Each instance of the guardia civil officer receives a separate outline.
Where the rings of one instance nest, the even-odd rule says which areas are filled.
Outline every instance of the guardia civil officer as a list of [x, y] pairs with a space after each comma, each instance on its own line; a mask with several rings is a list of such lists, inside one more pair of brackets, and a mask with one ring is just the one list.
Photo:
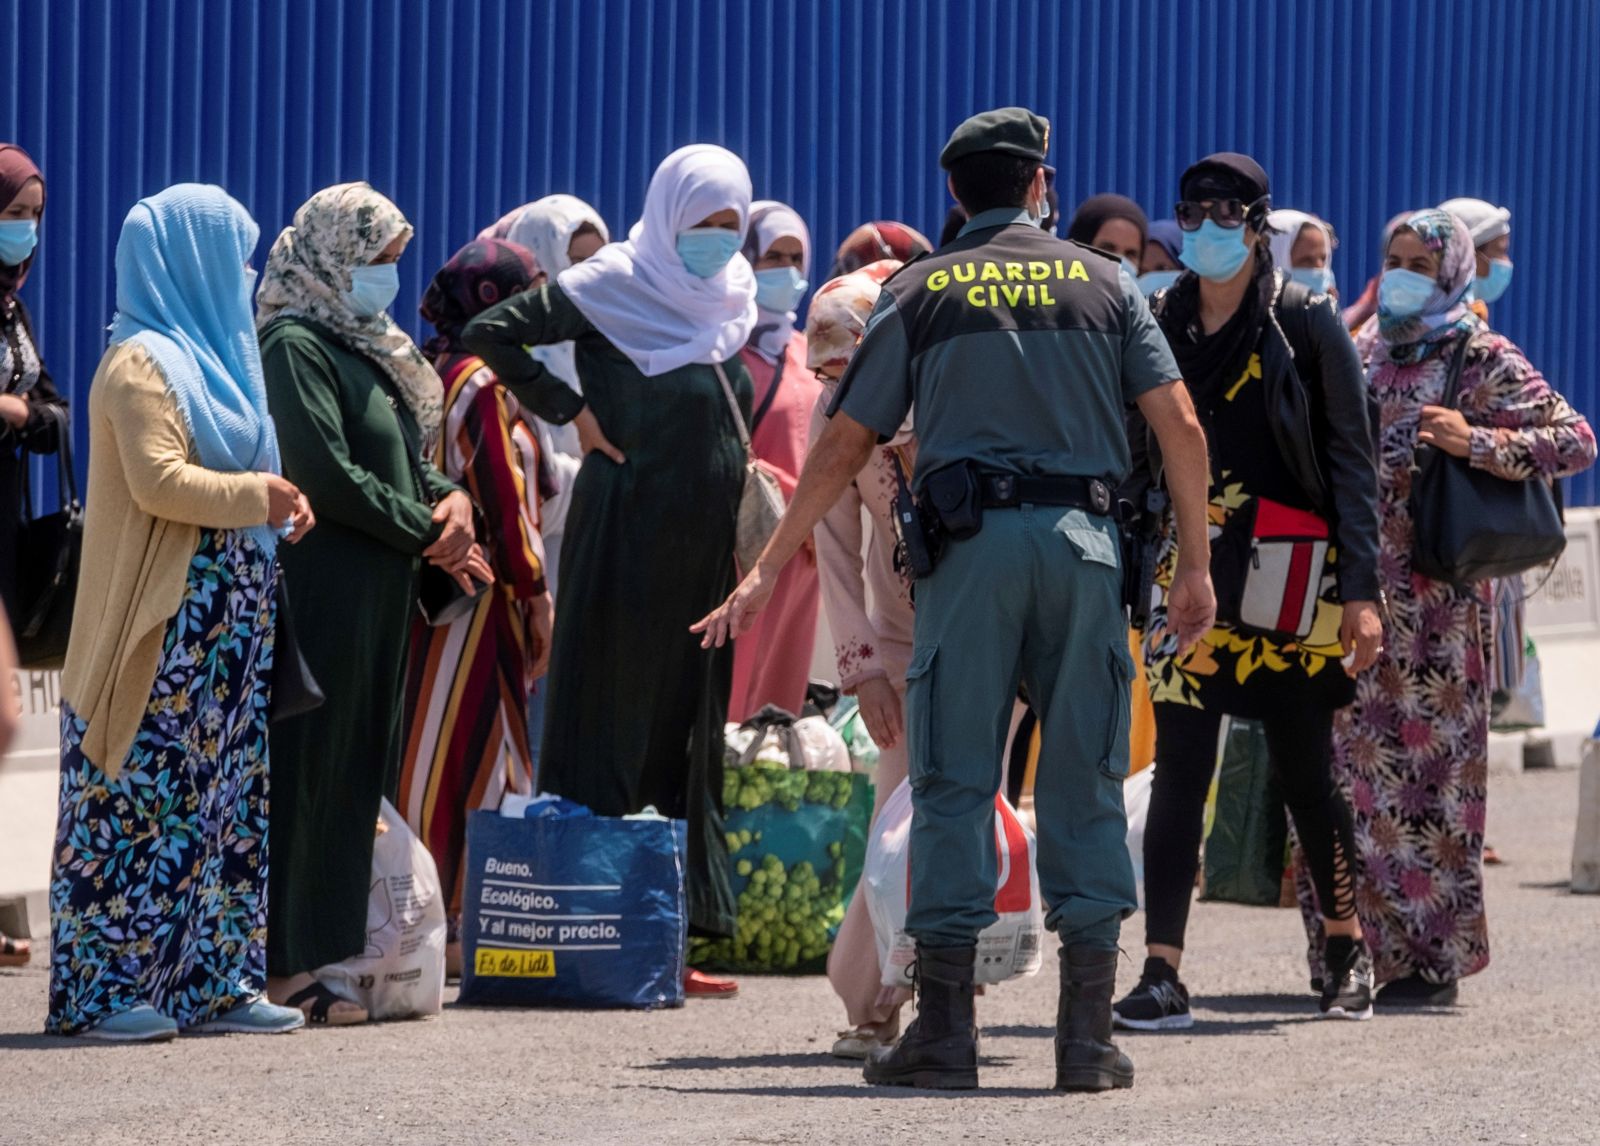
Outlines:
[[1130, 470], [1123, 406], [1136, 402], [1159, 439], [1183, 544], [1174, 596], [1185, 643], [1208, 631], [1216, 609], [1207, 567], [1205, 442], [1172, 355], [1134, 281], [1113, 258], [1042, 233], [1048, 123], [1024, 108], [1004, 108], [975, 116], [956, 128], [941, 156], [951, 191], [971, 217], [954, 241], [888, 280], [780, 526], [754, 569], [723, 606], [694, 626], [712, 646], [744, 631], [769, 598], [779, 571], [880, 442], [894, 435], [915, 403], [919, 448], [914, 479], [939, 560], [916, 584], [915, 649], [908, 677], [908, 726], [913, 806], [908, 930], [917, 941], [918, 1017], [895, 1049], [875, 1051], [864, 1072], [871, 1083], [952, 1088], [977, 1086], [974, 975], [977, 936], [993, 921], [997, 878], [992, 819], [1009, 716], [1020, 680], [1042, 720], [1043, 742], [1037, 771], [1038, 867], [1049, 926], [1063, 938], [1056, 1086], [1069, 1091], [1131, 1086], [1133, 1066], [1109, 1041], [1120, 922], [1136, 906], [1122, 798], [1132, 669], [1122, 606], [1121, 557], [1110, 492]]

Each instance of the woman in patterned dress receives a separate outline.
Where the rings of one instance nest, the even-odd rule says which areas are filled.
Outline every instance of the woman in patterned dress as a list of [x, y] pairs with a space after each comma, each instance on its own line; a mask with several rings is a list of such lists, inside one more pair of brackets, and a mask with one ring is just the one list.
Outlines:
[[435, 628], [415, 618], [406, 690], [406, 735], [397, 806], [434, 856], [448, 899], [451, 936], [446, 962], [451, 974], [460, 974], [458, 929], [467, 819], [473, 809], [496, 810], [507, 793], [533, 795], [534, 767], [526, 715], [530, 695], [548, 663], [552, 622], [551, 596], [546, 587], [538, 485], [540, 445], [515, 400], [482, 361], [463, 350], [459, 338], [464, 324], [482, 310], [530, 288], [537, 270], [531, 253], [515, 243], [489, 238], [468, 243], [438, 271], [424, 296], [420, 312], [439, 332], [422, 347], [442, 378], [445, 394], [442, 434], [433, 460], [441, 472], [467, 490], [487, 522], [486, 551], [497, 579], [469, 614]]
[[[1374, 669], [1360, 677], [1354, 702], [1336, 721], [1336, 758], [1350, 792], [1359, 864], [1356, 906], [1374, 959], [1379, 1005], [1441, 1005], [1455, 1001], [1458, 980], [1485, 968], [1489, 958], [1482, 875], [1491, 644], [1489, 582], [1462, 589], [1412, 572], [1414, 525], [1409, 504], [1414, 454], [1419, 443], [1431, 445], [1506, 480], [1558, 479], [1584, 470], [1596, 457], [1596, 440], [1587, 422], [1554, 390], [1511, 341], [1488, 328], [1470, 307], [1476, 253], [1466, 225], [1442, 210], [1427, 210], [1407, 217], [1388, 242], [1376, 320], [1357, 342], [1381, 413], [1379, 570], [1389, 602], [1383, 653]], [[1452, 359], [1463, 338], [1466, 348], [1457, 409], [1440, 408]], [[1313, 977], [1320, 975], [1318, 919], [1310, 915]]]
[[250, 308], [248, 262], [260, 232], [245, 210], [218, 187], [182, 183], [135, 205], [124, 224], [116, 255], [118, 314], [89, 399], [91, 452], [82, 568], [62, 684], [61, 798], [51, 886], [52, 958], [47, 1031], [118, 1041], [168, 1040], [182, 1029], [277, 1033], [303, 1025], [300, 1012], [266, 1003], [268, 721], [275, 631], [276, 550], [280, 535], [297, 542], [314, 523], [303, 495], [281, 476]]

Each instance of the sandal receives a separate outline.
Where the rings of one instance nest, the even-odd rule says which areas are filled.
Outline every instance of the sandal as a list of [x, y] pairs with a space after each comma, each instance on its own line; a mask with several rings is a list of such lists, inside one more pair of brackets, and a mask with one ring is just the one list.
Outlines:
[[[311, 1025], [335, 1026], [357, 1025], [368, 1021], [369, 1016], [366, 1010], [336, 994], [319, 981], [313, 983], [285, 999], [283, 1005], [300, 1009], [305, 1014], [307, 1023]], [[356, 1012], [346, 1011], [340, 1014], [331, 1014], [331, 1008], [340, 1003], [356, 1008]]]
[[19, 967], [27, 965], [31, 958], [31, 944], [26, 940], [17, 940], [0, 933], [0, 967]]

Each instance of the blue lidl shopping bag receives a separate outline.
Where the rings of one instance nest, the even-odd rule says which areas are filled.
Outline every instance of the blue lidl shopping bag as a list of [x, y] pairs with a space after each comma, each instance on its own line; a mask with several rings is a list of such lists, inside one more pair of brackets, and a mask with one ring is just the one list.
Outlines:
[[651, 1008], [682, 1005], [687, 912], [683, 883], [687, 852], [686, 831], [683, 821], [556, 816], [514, 820], [489, 811], [471, 815], [467, 833], [467, 868], [462, 907], [463, 975], [459, 999], [462, 1004]]

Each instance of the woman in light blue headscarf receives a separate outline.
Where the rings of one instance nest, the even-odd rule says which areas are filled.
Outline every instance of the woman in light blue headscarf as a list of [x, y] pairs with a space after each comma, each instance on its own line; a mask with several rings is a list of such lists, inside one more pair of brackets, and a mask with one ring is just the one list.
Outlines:
[[249, 260], [260, 232], [244, 208], [218, 187], [183, 183], [137, 203], [125, 219], [116, 255], [118, 313], [88, 400], [91, 449], [82, 564], [62, 684], [61, 795], [50, 892], [52, 960], [47, 1031], [115, 1041], [159, 1041], [190, 1030], [274, 1033], [302, 1026], [301, 1012], [266, 1002], [267, 732], [276, 626], [277, 543], [298, 541], [314, 524], [304, 496], [279, 474], [277, 438], [269, 416], [251, 304]]

